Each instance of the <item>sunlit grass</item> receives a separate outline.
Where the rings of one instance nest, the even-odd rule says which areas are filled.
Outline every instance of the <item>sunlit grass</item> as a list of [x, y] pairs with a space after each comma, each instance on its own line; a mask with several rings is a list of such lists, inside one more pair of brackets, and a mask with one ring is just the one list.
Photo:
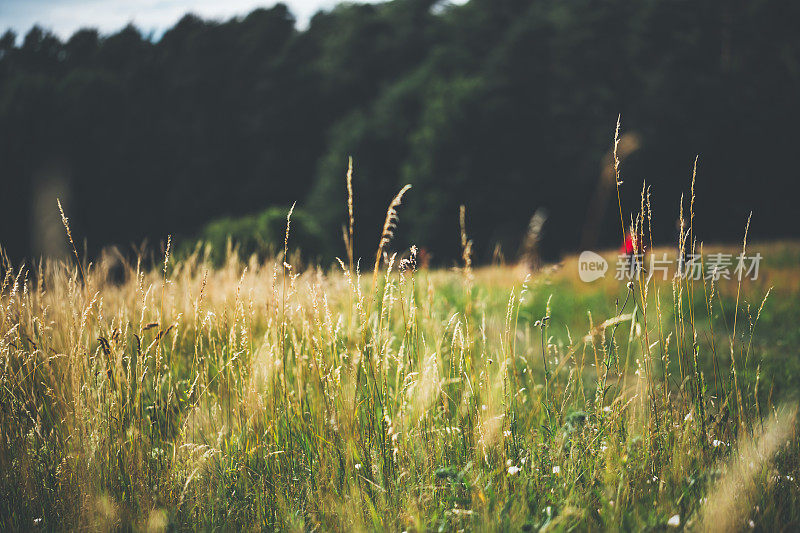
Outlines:
[[[193, 529], [209, 527], [313, 530], [626, 529], [715, 526], [714, 517], [725, 514], [725, 527], [771, 530], [798, 524], [798, 444], [795, 427], [796, 410], [778, 411], [791, 397], [792, 375], [777, 376], [776, 358], [797, 359], [798, 244], [761, 245], [766, 260], [761, 281], [710, 283], [651, 279], [628, 284], [610, 276], [589, 285], [579, 281], [574, 258], [533, 273], [514, 265], [471, 269], [466, 224], [462, 222], [463, 265], [453, 271], [418, 269], [412, 252], [387, 255], [400, 194], [390, 206], [375, 267], [363, 276], [349, 259], [330, 269], [303, 268], [292, 258], [289, 225], [283, 254], [269, 262], [243, 262], [234, 255], [219, 269], [199, 253], [148, 268], [107, 255], [94, 264], [47, 261], [33, 268], [4, 265], [0, 305], [0, 400], [0, 518], [8, 528]], [[758, 310], [771, 286], [777, 287], [764, 305], [762, 327]], [[109, 273], [122, 265], [123, 280]], [[775, 352], [779, 335], [789, 343]]]

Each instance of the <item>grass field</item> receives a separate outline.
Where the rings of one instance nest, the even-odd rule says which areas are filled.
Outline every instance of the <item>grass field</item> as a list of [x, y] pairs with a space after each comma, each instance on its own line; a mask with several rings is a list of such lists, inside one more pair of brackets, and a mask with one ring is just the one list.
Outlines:
[[[758, 280], [638, 279], [631, 283], [614, 279], [613, 267], [601, 281], [581, 283], [575, 256], [532, 273], [519, 265], [471, 266], [468, 235], [463, 234], [464, 264], [453, 270], [419, 269], [411, 252], [386, 254], [396, 216], [392, 205], [377, 254], [380, 267], [359, 272], [349, 259], [332, 268], [303, 267], [289, 252], [267, 262], [230, 260], [218, 269], [198, 254], [150, 267], [106, 255], [95, 263], [46, 261], [29, 268], [4, 265], [0, 298], [0, 522], [5, 530], [82, 528], [100, 530], [224, 529], [448, 531], [469, 530], [796, 530], [800, 525], [796, 391], [800, 380], [800, 242], [748, 243], [748, 251], [764, 256]], [[721, 249], [736, 256], [742, 246], [705, 247], [704, 254]]]

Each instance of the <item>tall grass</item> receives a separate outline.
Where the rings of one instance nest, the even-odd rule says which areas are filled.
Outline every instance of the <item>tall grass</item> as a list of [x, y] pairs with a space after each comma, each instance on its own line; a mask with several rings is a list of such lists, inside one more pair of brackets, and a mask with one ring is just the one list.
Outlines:
[[[94, 263], [49, 261], [15, 268], [4, 260], [0, 293], [0, 520], [5, 529], [263, 529], [299, 530], [628, 529], [714, 526], [723, 515], [725, 528], [769, 530], [798, 527], [798, 447], [794, 408], [781, 412], [753, 375], [752, 335], [760, 314], [735, 304], [733, 323], [720, 331], [714, 310], [722, 304], [719, 285], [679, 277], [663, 283], [647, 273], [631, 283], [617, 282], [610, 290], [612, 313], [583, 308], [574, 318], [582, 332], [554, 319], [552, 271], [528, 273], [519, 267], [472, 268], [466, 209], [460, 210], [462, 266], [453, 272], [418, 270], [415, 251], [395, 253], [389, 249], [404, 189], [391, 201], [379, 240], [371, 281], [365, 280], [353, 255], [352, 162], [348, 177], [347, 259], [334, 268], [302, 267], [291, 257], [290, 210], [283, 250], [273, 261], [244, 263], [233, 254], [220, 269], [199, 253], [174, 261], [166, 248], [163, 265], [151, 268], [107, 254]], [[629, 227], [641, 249], [652, 249], [649, 189], [644, 188], [641, 208]], [[682, 221], [678, 255], [696, 250], [693, 186], [688, 219]], [[125, 272], [120, 282], [110, 271], [121, 263]], [[729, 369], [719, 354], [730, 353]]]

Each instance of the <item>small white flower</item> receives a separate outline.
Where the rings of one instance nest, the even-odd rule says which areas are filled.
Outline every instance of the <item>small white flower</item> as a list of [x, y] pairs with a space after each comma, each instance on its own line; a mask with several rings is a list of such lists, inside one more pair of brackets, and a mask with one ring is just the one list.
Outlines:
[[753, 520], [751, 518], [748, 523], [749, 527], [752, 529], [756, 528], [755, 527], [755, 524]]
[[517, 474], [520, 470], [520, 468], [516, 466], [511, 466], [509, 467], [508, 468], [508, 473], [509, 475], [513, 475]]
[[512, 436], [512, 432], [509, 430], [504, 430], [503, 434], [504, 436], [504, 437], [508, 438]]
[[671, 526], [672, 527], [679, 527], [681, 522], [680, 519], [680, 515], [676, 514], [669, 518], [667, 525]]
[[552, 473], [558, 475], [560, 472], [560, 466], [556, 465], [558, 466], [554, 466], [552, 470]]
[[362, 466], [360, 463], [356, 463], [354, 466], [356, 470], [360, 470]]
[[693, 419], [692, 413], [691, 411], [685, 416], [684, 421], [692, 421]]

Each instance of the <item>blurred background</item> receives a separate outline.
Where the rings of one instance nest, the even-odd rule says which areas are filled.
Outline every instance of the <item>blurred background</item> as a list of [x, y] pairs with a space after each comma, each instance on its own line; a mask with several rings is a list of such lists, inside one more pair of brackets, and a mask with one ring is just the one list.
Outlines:
[[524, 253], [529, 226], [542, 227], [539, 249], [546, 260], [577, 250], [619, 246], [620, 222], [610, 156], [618, 114], [622, 114], [622, 207], [626, 223], [639, 208], [643, 181], [652, 186], [655, 241], [674, 242], [681, 192], [688, 193], [695, 156], [699, 155], [695, 225], [700, 240], [739, 242], [752, 210], [751, 238], [768, 239], [796, 236], [800, 93], [800, 3], [781, 0], [477, 0], [464, 1], [396, 0], [379, 3], [340, 3], [308, 0], [275, 4], [249, 1], [1, 0], [0, 13], [0, 72], [0, 244], [13, 261], [65, 253], [66, 242], [55, 198], [62, 198], [75, 238], [91, 257], [112, 244], [129, 254], [143, 245], [157, 249], [170, 233], [185, 250], [202, 237], [221, 251], [230, 234], [245, 253], [264, 253], [281, 241], [287, 208], [297, 200], [292, 241], [310, 259], [325, 261], [344, 254], [341, 229], [347, 218], [345, 177], [349, 155], [355, 160], [356, 257], [374, 254], [387, 204], [404, 183], [415, 186], [404, 199], [395, 246], [419, 245], [435, 264], [451, 265], [459, 255], [459, 205], [464, 204], [477, 262]]

